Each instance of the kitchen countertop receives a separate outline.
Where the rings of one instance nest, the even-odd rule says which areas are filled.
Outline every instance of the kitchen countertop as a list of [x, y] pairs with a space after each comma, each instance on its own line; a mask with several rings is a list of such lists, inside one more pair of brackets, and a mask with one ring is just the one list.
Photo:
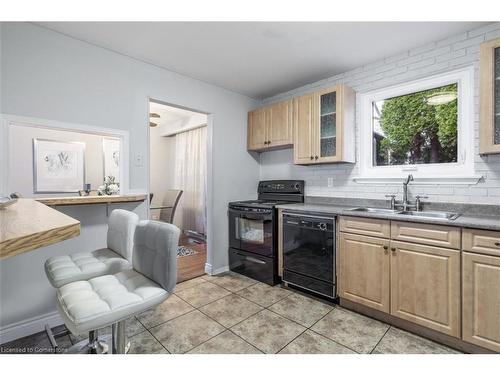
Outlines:
[[86, 196], [55, 197], [41, 198], [34, 198], [39, 202], [43, 203], [50, 206], [58, 206], [77, 205], [81, 205], [111, 203], [138, 202], [144, 201], [147, 197], [147, 194], [142, 194], [134, 195], [130, 194], [128, 195], [106, 195], [98, 196], [99, 195]]
[[17, 202], [0, 210], [0, 259], [8, 258], [44, 246], [56, 243], [80, 235], [80, 222], [68, 216], [33, 199], [18, 199]]
[[[321, 203], [295, 203], [278, 205], [276, 207], [281, 209], [313, 213], [313, 212], [323, 214], [362, 217], [375, 218], [400, 221], [452, 226], [490, 230], [500, 230], [500, 215], [479, 215], [461, 214], [456, 220], [446, 220], [434, 218], [420, 217], [415, 217], [403, 215], [368, 212], [350, 211], [348, 210], [357, 207], [365, 207], [360, 205], [358, 206]], [[460, 213], [460, 212], [450, 210], [450, 211]]]

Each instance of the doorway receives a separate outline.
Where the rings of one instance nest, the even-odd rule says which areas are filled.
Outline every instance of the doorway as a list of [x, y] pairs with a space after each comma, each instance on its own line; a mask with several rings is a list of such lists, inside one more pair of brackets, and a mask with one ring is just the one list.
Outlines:
[[149, 103], [149, 219], [172, 223], [181, 230], [177, 258], [177, 282], [188, 280], [205, 274], [205, 267], [207, 263], [207, 193], [209, 142], [207, 114], [175, 106], [151, 99]]

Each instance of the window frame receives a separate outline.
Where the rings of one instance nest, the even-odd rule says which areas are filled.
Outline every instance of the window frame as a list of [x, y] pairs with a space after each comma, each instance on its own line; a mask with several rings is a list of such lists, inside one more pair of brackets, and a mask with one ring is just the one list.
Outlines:
[[[465, 68], [376, 90], [359, 94], [360, 112], [360, 140], [359, 144], [360, 154], [359, 166], [360, 174], [354, 181], [362, 183], [379, 182], [389, 183], [400, 182], [401, 178], [410, 173], [414, 176], [415, 180], [424, 183], [436, 183], [441, 182], [462, 184], [475, 183], [482, 177], [474, 175], [474, 118], [473, 114], [474, 96], [474, 67]], [[458, 85], [457, 142], [457, 162], [449, 163], [415, 164], [408, 165], [378, 166], [373, 166], [373, 144], [372, 103], [381, 100], [409, 94], [455, 83]]]

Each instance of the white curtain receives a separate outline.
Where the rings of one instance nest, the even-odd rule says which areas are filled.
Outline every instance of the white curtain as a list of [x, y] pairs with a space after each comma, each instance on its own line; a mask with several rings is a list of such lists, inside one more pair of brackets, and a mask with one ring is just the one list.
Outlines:
[[207, 175], [207, 150], [206, 143], [207, 126], [184, 132], [176, 135], [176, 149], [174, 183], [175, 189], [179, 189], [183, 190], [179, 208], [182, 208], [182, 229], [189, 229], [201, 233], [205, 233], [206, 225], [206, 197]]

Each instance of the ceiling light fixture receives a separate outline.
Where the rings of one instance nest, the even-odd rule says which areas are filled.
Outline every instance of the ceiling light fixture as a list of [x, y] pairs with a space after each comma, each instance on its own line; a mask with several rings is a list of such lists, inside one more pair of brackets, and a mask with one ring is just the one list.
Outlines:
[[430, 96], [426, 99], [426, 103], [434, 106], [446, 104], [451, 102], [457, 99], [457, 93], [452, 91], [449, 91], [445, 92], [441, 92], [434, 94]]

